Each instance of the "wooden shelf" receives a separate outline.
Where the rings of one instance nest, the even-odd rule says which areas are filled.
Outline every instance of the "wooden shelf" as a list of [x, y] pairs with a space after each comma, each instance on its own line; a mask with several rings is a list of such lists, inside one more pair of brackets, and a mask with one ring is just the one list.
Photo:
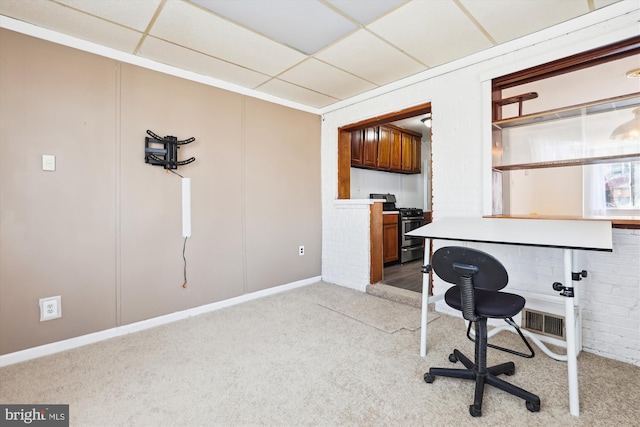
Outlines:
[[626, 161], [640, 161], [640, 153], [634, 153], [630, 154], [607, 156], [582, 158], [550, 161], [531, 163], [511, 164], [505, 165], [493, 166], [493, 170], [503, 171], [532, 169], [575, 166], [608, 163], [614, 163]]
[[592, 114], [605, 112], [640, 105], [640, 91], [632, 94], [586, 103], [541, 112], [517, 117], [494, 121], [492, 124], [496, 129], [505, 129], [529, 125], [531, 124], [550, 121], [575, 117], [584, 114]]

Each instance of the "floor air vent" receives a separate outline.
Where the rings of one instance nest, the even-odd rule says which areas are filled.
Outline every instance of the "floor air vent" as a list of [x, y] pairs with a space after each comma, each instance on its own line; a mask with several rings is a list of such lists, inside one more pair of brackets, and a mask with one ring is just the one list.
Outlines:
[[540, 334], [552, 337], [564, 339], [565, 337], [565, 332], [564, 317], [559, 316], [548, 313], [527, 309], [523, 310], [523, 318], [522, 329], [528, 330]]

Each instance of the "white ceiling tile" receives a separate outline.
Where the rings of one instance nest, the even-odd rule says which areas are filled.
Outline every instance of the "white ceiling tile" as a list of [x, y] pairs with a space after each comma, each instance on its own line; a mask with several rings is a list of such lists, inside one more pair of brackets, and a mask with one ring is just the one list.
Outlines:
[[187, 46], [206, 54], [251, 69], [260, 70], [266, 74], [275, 75], [303, 60], [306, 56], [295, 50], [268, 39], [249, 30], [243, 28], [189, 3], [178, 1], [168, 1], [163, 8], [150, 32], [154, 36], [183, 46]]
[[[384, 42], [364, 29], [362, 29], [317, 54], [316, 57], [337, 67], [359, 76], [378, 85], [383, 85], [417, 73], [423, 70], [424, 66], [410, 57]], [[358, 52], [357, 56], [353, 52]]]
[[269, 79], [270, 77], [242, 67], [210, 57], [201, 53], [168, 43], [150, 36], [144, 41], [138, 53], [139, 56], [169, 65], [191, 71], [245, 87], [254, 88]]
[[259, 91], [275, 96], [286, 99], [305, 105], [317, 108], [322, 108], [338, 101], [338, 99], [309, 90], [278, 79], [273, 79], [256, 89]]
[[162, 0], [147, 0], [143, 1], [121, 0], [104, 0], [100, 1], [74, 0], [55, 0], [59, 3], [62, 3], [74, 8], [139, 31], [144, 32]]
[[480, 2], [476, 0], [460, 0], [463, 5], [495, 40], [499, 43], [503, 43], [557, 24], [575, 17], [589, 12], [587, 0], [566, 0], [562, 1], [552, 0], [484, 0]]
[[362, 24], [366, 24], [400, 5], [407, 0], [378, 0], [374, 1], [368, 0], [327, 0], [327, 2], [339, 9], [357, 21]]
[[278, 76], [281, 79], [339, 99], [345, 99], [375, 88], [376, 86], [366, 81], [315, 59], [310, 59]]
[[318, 1], [265, 0], [192, 0], [193, 3], [198, 4], [216, 13], [306, 54], [312, 54], [357, 28], [355, 24]]
[[[508, 41], [590, 12], [590, 8], [601, 8], [616, 3], [626, 3], [625, 11], [640, 0], [207, 0], [222, 7], [241, 5], [240, 12], [232, 17], [244, 24], [239, 24], [195, 4], [193, 0], [0, 0], [1, 15], [128, 53], [134, 53], [141, 40], [140, 56], [251, 89], [261, 90], [284, 99], [320, 108], [453, 60], [487, 49], [494, 43]], [[264, 21], [274, 20], [280, 23], [274, 36], [290, 43], [290, 38], [305, 38], [312, 28], [319, 28], [332, 42], [312, 58], [262, 34]], [[336, 17], [341, 22], [347, 22], [347, 33], [336, 39], [335, 28], [329, 22]], [[143, 39], [143, 33], [154, 22], [150, 35]], [[307, 16], [293, 16], [304, 10]]]
[[451, 61], [490, 47], [491, 43], [453, 1], [447, 0], [430, 0], [428, 1], [413, 1], [370, 24], [366, 27], [383, 38], [388, 40], [397, 47], [411, 55], [426, 65], [431, 67]]
[[143, 34], [120, 26], [72, 9], [68, 7], [52, 2], [39, 0], [1, 0], [0, 5], [0, 13], [44, 28], [53, 30], [71, 36], [132, 54]]
[[594, 6], [596, 9], [607, 6], [611, 4], [618, 2], [622, 0], [594, 0]]

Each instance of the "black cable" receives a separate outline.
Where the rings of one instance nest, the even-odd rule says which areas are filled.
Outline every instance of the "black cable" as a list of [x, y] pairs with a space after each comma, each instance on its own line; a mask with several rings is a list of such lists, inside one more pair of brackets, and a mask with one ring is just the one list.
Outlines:
[[176, 172], [170, 169], [166, 169], [170, 172], [173, 173], [182, 178], [184, 178], [183, 176]]

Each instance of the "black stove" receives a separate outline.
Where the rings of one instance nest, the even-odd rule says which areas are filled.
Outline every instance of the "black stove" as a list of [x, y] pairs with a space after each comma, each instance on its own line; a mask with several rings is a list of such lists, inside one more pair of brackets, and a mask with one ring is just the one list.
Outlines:
[[399, 208], [398, 210], [401, 217], [405, 218], [406, 217], [418, 217], [423, 218], [423, 209], [419, 208]]
[[422, 259], [424, 255], [424, 239], [406, 235], [411, 231], [423, 225], [423, 210], [419, 208], [399, 208], [399, 258], [401, 264], [415, 260]]

